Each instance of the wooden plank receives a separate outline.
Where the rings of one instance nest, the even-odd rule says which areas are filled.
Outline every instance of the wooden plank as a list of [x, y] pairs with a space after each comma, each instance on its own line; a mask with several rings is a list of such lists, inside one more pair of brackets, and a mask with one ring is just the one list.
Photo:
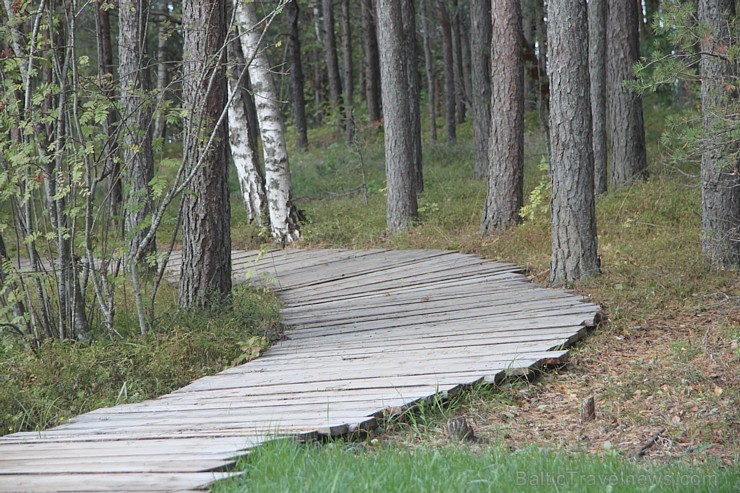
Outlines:
[[168, 491], [200, 488], [208, 485], [218, 480], [234, 476], [234, 473], [207, 472], [187, 473], [179, 472], [178, 473], [116, 474], [46, 474], [42, 473], [34, 474], [12, 474], [0, 475], [0, 492], [16, 493], [20, 491], [28, 492], [131, 492], [154, 491]]
[[385, 270], [389, 272], [378, 271], [372, 279], [357, 279], [353, 278], [342, 281], [337, 280], [321, 285], [315, 285], [311, 291], [303, 291], [299, 296], [286, 294], [285, 301], [299, 302], [308, 300], [327, 299], [359, 295], [403, 287], [409, 287], [422, 285], [433, 282], [437, 282], [455, 279], [469, 275], [502, 274], [511, 272], [510, 268], [494, 265], [483, 265], [460, 267], [450, 267], [431, 272], [421, 271], [414, 271], [410, 272], [401, 266], [390, 267]]
[[[43, 470], [44, 474], [55, 473], [71, 474], [94, 473], [108, 474], [115, 473], [184, 473], [195, 471], [204, 472], [217, 470], [234, 464], [234, 460], [212, 459], [187, 459], [153, 460], [149, 457], [144, 460], [134, 460], [131, 456], [125, 459], [116, 457], [106, 460], [99, 458], [87, 459], [69, 458], [46, 458], [43, 463]], [[12, 474], [33, 474], [38, 470], [38, 466], [30, 465], [27, 460], [12, 460], [2, 459], [0, 463], [0, 476]]]
[[403, 306], [420, 302], [434, 302], [438, 300], [450, 300], [500, 295], [504, 293], [511, 293], [535, 291], [543, 289], [528, 283], [523, 283], [520, 278], [512, 280], [500, 280], [496, 283], [476, 283], [468, 285], [447, 286], [434, 284], [417, 288], [400, 291], [394, 290], [369, 294], [356, 298], [349, 304], [345, 301], [318, 301], [314, 303], [296, 306], [290, 305], [281, 309], [281, 314], [291, 315], [314, 312], [318, 314], [324, 312], [340, 313], [361, 308], [381, 307], [398, 305]]
[[[452, 315], [448, 317], [429, 317], [403, 318], [367, 321], [329, 327], [311, 327], [307, 328], [293, 327], [285, 333], [292, 341], [304, 338], [312, 338], [344, 334], [356, 335], [361, 332], [425, 325], [437, 325], [447, 323], [516, 323], [529, 319], [542, 319], [541, 323], [558, 324], [559, 317], [564, 317], [563, 320], [572, 320], [571, 316], [578, 318], [586, 325], [592, 325], [596, 313], [593, 308], [582, 303], [577, 303], [561, 308], [544, 307], [538, 308], [531, 308], [526, 314], [513, 310], [501, 314], [479, 313], [474, 316], [467, 314]], [[562, 322], [571, 326], [573, 322]]]
[[[314, 353], [314, 357], [338, 351], [346, 351], [348, 355], [358, 352], [370, 354], [391, 345], [398, 350], [408, 347], [412, 348], [422, 344], [438, 344], [468, 345], [475, 344], [479, 341], [490, 344], [506, 340], [510, 342], [542, 341], [565, 338], [570, 339], [579, 336], [590, 328], [581, 324], [543, 326], [525, 327], [515, 324], [491, 330], [485, 325], [447, 325], [439, 324], [434, 327], [434, 331], [426, 332], [423, 325], [404, 329], [395, 333], [391, 330], [380, 333], [374, 331], [362, 334], [345, 345], [335, 337], [327, 336], [324, 344], [314, 343], [309, 339], [300, 339], [291, 344], [294, 341], [285, 341], [278, 347], [271, 348], [264, 356], [264, 361], [284, 355], [303, 355], [305, 351]], [[235, 372], [234, 367], [224, 372]]]
[[503, 293], [458, 299], [442, 300], [431, 300], [422, 298], [402, 309], [396, 304], [388, 306], [374, 306], [367, 308], [363, 306], [341, 312], [334, 312], [329, 310], [316, 313], [310, 312], [303, 315], [282, 315], [283, 322], [287, 325], [302, 327], [324, 325], [337, 322], [344, 323], [388, 317], [395, 318], [463, 311], [478, 310], [496, 311], [497, 307], [512, 305], [522, 305], [534, 302], [548, 300], [553, 306], [557, 302], [575, 304], [584, 302], [568, 294], [543, 289], [517, 293], [513, 295], [509, 293]]

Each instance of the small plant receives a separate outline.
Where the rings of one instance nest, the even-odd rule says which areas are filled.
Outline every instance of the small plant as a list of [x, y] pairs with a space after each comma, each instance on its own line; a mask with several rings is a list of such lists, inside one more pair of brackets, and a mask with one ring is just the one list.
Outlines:
[[532, 221], [541, 216], [549, 212], [549, 198], [552, 184], [551, 183], [549, 172], [549, 165], [545, 156], [543, 156], [538, 166], [539, 171], [543, 173], [543, 177], [530, 193], [528, 204], [522, 207], [519, 213], [520, 217], [525, 221]]

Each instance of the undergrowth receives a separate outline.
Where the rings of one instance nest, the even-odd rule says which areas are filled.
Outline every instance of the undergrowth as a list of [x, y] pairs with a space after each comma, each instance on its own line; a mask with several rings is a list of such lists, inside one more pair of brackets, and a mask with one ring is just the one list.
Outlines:
[[228, 367], [241, 363], [252, 354], [254, 341], [266, 342], [279, 336], [279, 305], [274, 295], [269, 291], [240, 287], [234, 290], [232, 307], [217, 307], [208, 311], [185, 311], [176, 309], [172, 304], [160, 311], [154, 329], [144, 336], [133, 336], [122, 338], [100, 338], [84, 342], [48, 340], [35, 352], [9, 344], [0, 344], [0, 434], [22, 431], [37, 431], [62, 422], [76, 415], [101, 407], [124, 403], [137, 402], [173, 391], [200, 377], [216, 373]]

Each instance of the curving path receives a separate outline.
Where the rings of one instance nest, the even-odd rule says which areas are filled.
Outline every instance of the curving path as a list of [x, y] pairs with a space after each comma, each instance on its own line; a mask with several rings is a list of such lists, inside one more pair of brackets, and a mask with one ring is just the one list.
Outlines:
[[[233, 252], [234, 281], [259, 283], [277, 290], [285, 306], [281, 316], [288, 327], [285, 340], [276, 344], [259, 359], [200, 380], [158, 399], [96, 410], [42, 433], [18, 433], [0, 438], [0, 491], [182, 491], [206, 488], [213, 481], [228, 476], [228, 466], [265, 440], [286, 435], [308, 438], [323, 434], [336, 435], [370, 427], [389, 408], [396, 412], [436, 393], [448, 394], [482, 381], [496, 382], [510, 374], [523, 374], [541, 365], [563, 361], [568, 346], [599, 320], [598, 307], [568, 292], [543, 288], [528, 282], [517, 266], [450, 251], [414, 250], [396, 251], [306, 250], [291, 249], [267, 253]], [[171, 278], [176, 279], [179, 258], [173, 257]]]

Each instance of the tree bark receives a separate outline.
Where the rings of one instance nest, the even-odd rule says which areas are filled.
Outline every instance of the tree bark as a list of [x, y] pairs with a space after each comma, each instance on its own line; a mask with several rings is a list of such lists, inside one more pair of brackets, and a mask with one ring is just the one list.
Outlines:
[[489, 152], [488, 194], [483, 214], [482, 227], [483, 234], [502, 232], [520, 221], [519, 213], [523, 200], [524, 95], [523, 90], [524, 67], [522, 57], [522, 32], [521, 5], [519, 0], [492, 0], [492, 36], [491, 63], [495, 81], [492, 85], [491, 118], [491, 129]]
[[[150, 182], [153, 177], [153, 160], [151, 135], [151, 111], [145, 94], [148, 89], [148, 83], [144, 67], [145, 47], [145, 28], [148, 12], [147, 3], [140, 0], [120, 0], [119, 5], [119, 74], [121, 90], [123, 150], [123, 174], [129, 189], [126, 199], [125, 214], [125, 230], [128, 237], [129, 256], [135, 254], [148, 231], [147, 222], [152, 209]], [[156, 251], [155, 241], [151, 241], [145, 253]], [[130, 260], [139, 262], [141, 258], [135, 258]]]
[[[156, 24], [157, 32], [157, 81], [156, 94], [158, 105], [153, 128], [152, 136], [156, 139], [162, 139], [165, 137], [166, 125], [165, 113], [162, 108], [162, 105], [166, 99], [168, 79], [167, 72], [166, 55], [165, 53], [169, 37], [169, 33], [164, 28], [161, 22]], [[164, 9], [165, 5], [159, 4]]]
[[421, 81], [418, 65], [418, 43], [416, 25], [416, 14], [413, 0], [402, 0], [402, 14], [404, 34], [405, 59], [408, 81], [408, 92], [407, 103], [409, 107], [409, 115], [411, 122], [411, 137], [413, 141], [413, 165], [416, 184], [416, 194], [422, 193], [424, 188], [422, 162], [421, 119], [420, 101]]
[[[108, 199], [110, 204], [109, 211], [112, 218], [119, 217], [121, 205], [123, 201], [123, 195], [118, 154], [118, 146], [116, 141], [115, 128], [118, 122], [117, 115], [115, 109], [110, 109], [107, 116], [102, 125], [102, 129], [106, 139], [104, 148], [105, 158], [105, 169]], [[111, 102], [115, 96], [112, 41], [111, 36], [110, 15], [108, 10], [103, 8], [101, 4], [97, 4], [95, 8], [96, 14], [96, 27], [98, 58], [98, 75], [102, 94]]]
[[434, 76], [434, 59], [432, 54], [431, 37], [429, 21], [430, 16], [429, 7], [430, 0], [421, 0], [421, 17], [423, 37], [423, 43], [425, 63], [425, 69], [428, 98], [428, 108], [430, 127], [430, 139], [432, 143], [437, 143], [436, 108], [438, 95], [436, 90]]
[[334, 15], [332, 0], [322, 0], [323, 28], [323, 41], [324, 53], [328, 74], [329, 85], [331, 102], [335, 116], [340, 122], [344, 116], [344, 112], [342, 96], [342, 87], [339, 69], [338, 57], [336, 43]]
[[446, 139], [448, 144], [456, 144], [456, 101], [455, 82], [453, 54], [452, 29], [449, 11], [443, 0], [437, 0], [437, 9], [443, 40], [443, 54], [444, 76], [445, 98], [445, 115]]
[[265, 169], [267, 201], [272, 236], [275, 241], [282, 244], [292, 243], [300, 237], [297, 212], [292, 200], [292, 189], [284, 126], [270, 71], [270, 67], [263, 47], [260, 43], [261, 34], [258, 30], [258, 23], [254, 4], [235, 0], [236, 20], [240, 32], [246, 59], [252, 61], [249, 69], [261, 131]]
[[608, 179], [607, 164], [608, 159], [607, 140], [606, 97], [607, 92], [606, 77], [606, 46], [607, 0], [590, 0], [588, 4], [590, 92], [592, 115], [595, 193], [598, 195], [606, 192]]
[[471, 0], [470, 5], [471, 31], [471, 59], [472, 93], [473, 127], [473, 137], [475, 149], [475, 156], [474, 173], [477, 179], [487, 176], [488, 168], [488, 146], [490, 130], [491, 110], [491, 70], [490, 66], [491, 44], [491, 0]]
[[552, 234], [552, 260], [549, 281], [555, 285], [567, 284], [598, 273], [597, 240], [593, 167], [592, 130], [589, 79], [589, 60], [588, 37], [588, 20], [586, 3], [582, 1], [562, 0], [550, 0], [548, 7], [550, 54], [550, 77], [552, 90], [551, 109], [551, 175], [552, 179], [551, 206]]
[[548, 160], [551, 154], [550, 149], [550, 86], [547, 67], [548, 46], [547, 31], [544, 18], [544, 0], [535, 0], [536, 11], [535, 18], [535, 26], [539, 47], [537, 58], [538, 102], [538, 109], [540, 124], [545, 134], [546, 150], [546, 156]]
[[537, 69], [536, 43], [537, 37], [536, 19], [537, 9], [534, 3], [540, 0], [521, 0], [523, 17], [524, 56], [525, 70], [524, 86], [525, 102], [525, 112], [537, 109], [537, 90], [538, 86]]
[[375, 0], [360, 0], [361, 6], [363, 41], [364, 53], [365, 57], [366, 93], [368, 112], [368, 118], [370, 122], [377, 122], [381, 120], [381, 97], [380, 74], [379, 55], [376, 30], [375, 5]]
[[299, 26], [298, 22], [299, 16], [299, 9], [297, 0], [290, 0], [284, 5], [285, 19], [287, 27], [287, 44], [288, 54], [290, 61], [290, 81], [294, 121], [297, 135], [297, 148], [304, 150], [308, 148], [307, 123], [305, 110], [304, 81]]
[[609, 113], [612, 141], [612, 149], [611, 186], [615, 188], [638, 179], [647, 178], [647, 164], [642, 102], [641, 95], [625, 87], [623, 82], [635, 79], [632, 68], [639, 59], [639, 17], [636, 1], [609, 0], [608, 5], [607, 74], [610, 92], [608, 97]]
[[702, 114], [706, 143], [702, 156], [701, 172], [702, 192], [702, 249], [705, 256], [715, 268], [740, 267], [740, 164], [738, 160], [738, 143], [736, 139], [728, 141], [720, 136], [737, 124], [737, 86], [732, 90], [732, 84], [737, 82], [737, 64], [733, 64], [724, 54], [737, 42], [729, 28], [736, 19], [736, 6], [734, 0], [699, 0], [699, 20], [712, 29], [710, 34], [702, 38], [700, 70], [702, 79], [701, 92]]
[[353, 115], [354, 83], [353, 71], [352, 50], [351, 21], [350, 16], [350, 0], [342, 0], [341, 5], [342, 50], [343, 56], [344, 93], [345, 109], [345, 143], [350, 146], [354, 137], [354, 119]]
[[453, 66], [457, 123], [464, 123], [466, 115], [466, 98], [464, 77], [463, 64], [463, 55], [460, 13], [460, 9], [458, 0], [452, 0], [452, 10], [451, 29], [453, 57]]
[[265, 226], [266, 210], [266, 196], [264, 178], [259, 165], [258, 150], [255, 142], [251, 138], [253, 134], [258, 133], [256, 128], [249, 124], [245, 101], [245, 92], [241, 80], [249, 75], [241, 72], [248, 69], [237, 62], [244, 57], [241, 54], [241, 42], [238, 38], [229, 42], [228, 51], [229, 64], [228, 77], [228, 86], [229, 94], [234, 94], [228, 112], [229, 139], [232, 158], [236, 169], [243, 201], [250, 222], [254, 222], [260, 226]]
[[384, 131], [387, 186], [387, 227], [390, 232], [397, 232], [409, 230], [418, 214], [417, 207], [416, 179], [414, 166], [415, 150], [414, 138], [412, 134], [413, 123], [411, 118], [409, 102], [409, 87], [407, 51], [404, 44], [408, 42], [405, 36], [402, 5], [398, 0], [377, 0], [377, 15], [378, 25], [384, 27], [378, 30], [378, 39], [380, 55], [382, 98], [384, 113]]
[[[183, 4], [183, 97], [186, 113], [184, 143], [184, 161], [189, 168], [198, 167], [190, 186], [193, 193], [185, 194], [183, 201], [182, 268], [180, 283], [180, 305], [184, 307], [198, 307], [209, 306], [230, 294], [232, 285], [231, 270], [230, 209], [228, 187], [227, 133], [226, 122], [217, 123], [226, 106], [227, 96], [226, 74], [224, 74], [226, 22], [225, 3], [220, 0], [186, 0]], [[214, 139], [207, 145], [212, 135]]]

